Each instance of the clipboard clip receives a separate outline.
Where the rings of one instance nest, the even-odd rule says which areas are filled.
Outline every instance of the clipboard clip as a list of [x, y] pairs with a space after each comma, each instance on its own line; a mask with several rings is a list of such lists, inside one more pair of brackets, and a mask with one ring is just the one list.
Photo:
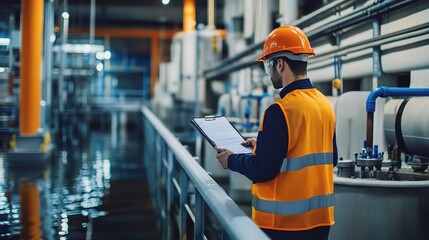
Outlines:
[[212, 121], [216, 119], [216, 116], [212, 115], [207, 115], [209, 116], [205, 116], [205, 120], [208, 121]]

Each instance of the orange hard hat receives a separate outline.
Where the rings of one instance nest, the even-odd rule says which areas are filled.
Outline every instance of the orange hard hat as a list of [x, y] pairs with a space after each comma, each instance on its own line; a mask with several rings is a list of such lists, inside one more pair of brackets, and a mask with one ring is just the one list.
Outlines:
[[294, 26], [282, 26], [273, 30], [268, 36], [265, 42], [263, 47], [263, 51], [261, 55], [256, 61], [262, 61], [266, 60], [267, 56], [271, 54], [286, 51], [290, 52], [294, 54], [300, 54], [315, 55], [314, 50], [311, 46], [309, 41], [307, 37], [303, 31], [299, 28]]

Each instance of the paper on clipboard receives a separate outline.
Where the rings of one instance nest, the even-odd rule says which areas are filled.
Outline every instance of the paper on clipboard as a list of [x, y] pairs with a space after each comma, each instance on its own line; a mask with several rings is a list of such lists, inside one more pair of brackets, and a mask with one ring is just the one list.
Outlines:
[[210, 143], [213, 147], [218, 146], [216, 147], [226, 148], [237, 154], [242, 153], [247, 154], [252, 152], [252, 149], [243, 146], [241, 143], [245, 141], [243, 137], [224, 116], [219, 117], [211, 116], [210, 117], [194, 118], [191, 122]]

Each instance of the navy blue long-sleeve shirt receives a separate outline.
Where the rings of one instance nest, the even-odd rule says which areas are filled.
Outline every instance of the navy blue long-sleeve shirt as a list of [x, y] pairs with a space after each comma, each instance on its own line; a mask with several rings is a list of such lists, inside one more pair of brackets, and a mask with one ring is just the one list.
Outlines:
[[[255, 183], [268, 181], [274, 179], [279, 172], [284, 158], [286, 156], [288, 143], [288, 130], [284, 116], [280, 107], [276, 104], [272, 104], [265, 112], [263, 130], [258, 133], [257, 140], [257, 146], [255, 155], [243, 154], [233, 154], [228, 157], [228, 168], [244, 175]], [[302, 80], [296, 81], [283, 88], [279, 94], [282, 99], [287, 93], [297, 89], [303, 89], [314, 88], [309, 79], [304, 79]], [[333, 144], [334, 148], [333, 150], [334, 166], [336, 166], [338, 158], [335, 133], [334, 132]]]

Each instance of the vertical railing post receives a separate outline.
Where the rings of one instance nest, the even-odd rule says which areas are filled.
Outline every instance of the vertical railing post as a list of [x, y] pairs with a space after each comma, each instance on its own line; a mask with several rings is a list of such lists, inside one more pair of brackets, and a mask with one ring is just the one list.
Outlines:
[[156, 202], [159, 204], [158, 207], [160, 209], [161, 223], [161, 231], [163, 238], [164, 239], [165, 239], [165, 235], [166, 230], [165, 225], [166, 227], [165, 218], [165, 202], [163, 198], [162, 180], [163, 176], [163, 167], [162, 158], [163, 160], [162, 141], [160, 134], [156, 134], [155, 141], [154, 140], [155, 145], [154, 147], [156, 154], [155, 152], [156, 167], [155, 172], [156, 170], [156, 193], [157, 191]]
[[166, 152], [167, 148], [166, 144], [163, 139], [162, 141], [161, 139], [160, 152], [161, 150], [160, 157], [160, 164], [161, 170], [160, 183], [158, 187], [161, 189], [162, 214], [163, 220], [163, 239], [169, 239], [168, 236], [168, 228], [169, 230], [168, 221], [168, 209], [167, 196], [168, 188], [167, 190], [168, 184], [168, 170], [166, 164]]
[[166, 149], [167, 153], [167, 167], [166, 165], [167, 171], [167, 183], [166, 181], [167, 189], [167, 199], [166, 204], [167, 204], [166, 208], [167, 210], [166, 214], [167, 224], [167, 239], [175, 239], [173, 236], [172, 238], [171, 227], [173, 223], [171, 216], [172, 210], [174, 191], [173, 179], [174, 163], [174, 158], [172, 153], [170, 149]]
[[159, 135], [157, 134], [156, 133], [155, 138], [154, 145], [155, 153], [156, 169], [155, 168], [157, 179], [158, 180], [161, 175], [162, 167], [161, 162], [161, 139]]
[[204, 200], [201, 195], [199, 191], [195, 191], [195, 198], [196, 196], [195, 203], [195, 214], [194, 212], [195, 218], [194, 233], [194, 237], [196, 240], [203, 239], [204, 237], [204, 210], [205, 204]]
[[163, 211], [164, 208], [162, 198], [162, 187], [161, 189], [162, 181], [162, 174], [163, 170], [162, 163], [162, 149], [161, 147], [162, 141], [161, 137], [157, 134], [156, 141], [155, 150], [156, 148], [156, 157], [155, 155], [156, 161], [156, 172], [157, 170], [156, 178], [157, 184], [156, 186], [158, 194], [157, 195], [157, 201], [159, 204], [159, 208], [161, 211], [161, 217], [164, 218]]
[[187, 212], [185, 206], [187, 202], [188, 194], [188, 179], [185, 171], [180, 167], [180, 217], [180, 230], [179, 228], [180, 234], [180, 239], [184, 239], [183, 238], [186, 232], [186, 226]]

